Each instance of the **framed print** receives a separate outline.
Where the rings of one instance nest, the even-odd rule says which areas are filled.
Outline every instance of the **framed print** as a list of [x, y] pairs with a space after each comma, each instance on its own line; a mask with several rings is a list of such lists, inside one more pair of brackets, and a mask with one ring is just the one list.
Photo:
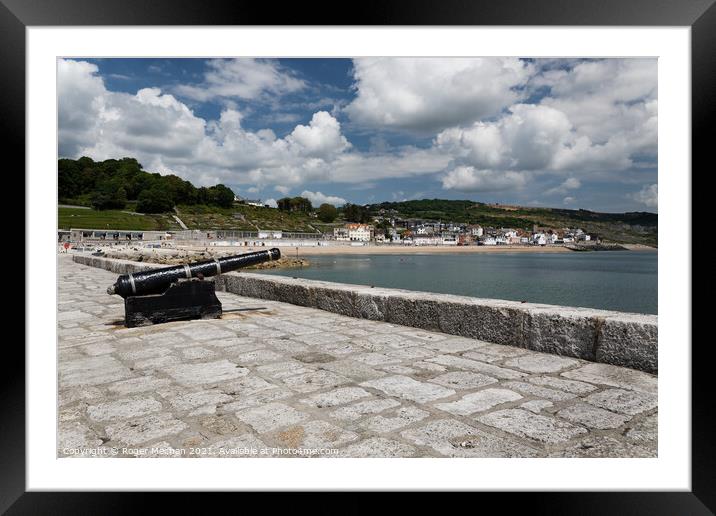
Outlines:
[[709, 514], [713, 509], [713, 445], [709, 437], [705, 351], [691, 345], [692, 167], [705, 161], [705, 133], [713, 112], [715, 12], [712, 2], [537, 2], [388, 4], [357, 6], [350, 18], [334, 19], [290, 6], [283, 10], [244, 4], [150, 3], [2, 2], [3, 110], [9, 150], [23, 157], [27, 191], [26, 336], [26, 375], [8, 376], [3, 394], [6, 401], [3, 508], [15, 513], [108, 507], [126, 494], [99, 497], [66, 491], [251, 491], [255, 490], [550, 491], [518, 498], [527, 506], [546, 499], [551, 512], [569, 512], [575, 502], [592, 512]]

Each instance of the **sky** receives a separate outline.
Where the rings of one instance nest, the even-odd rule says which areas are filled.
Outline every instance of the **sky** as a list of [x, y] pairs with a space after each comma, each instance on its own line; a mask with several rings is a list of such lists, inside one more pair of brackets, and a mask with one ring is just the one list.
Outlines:
[[657, 59], [530, 59], [494, 58], [218, 59], [58, 59], [58, 124], [60, 157], [105, 159], [135, 156], [147, 171], [178, 175], [200, 187], [224, 183], [238, 195], [273, 205], [280, 197], [302, 195], [317, 204], [369, 203], [435, 198], [615, 212], [632, 211], [657, 212]]

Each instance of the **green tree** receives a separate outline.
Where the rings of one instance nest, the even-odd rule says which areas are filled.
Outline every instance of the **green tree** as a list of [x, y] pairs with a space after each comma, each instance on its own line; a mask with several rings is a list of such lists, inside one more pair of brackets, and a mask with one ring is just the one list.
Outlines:
[[346, 221], [353, 222], [358, 222], [360, 217], [359, 210], [359, 206], [350, 203], [344, 204], [343, 211], [344, 217]]
[[118, 205], [118, 208], [123, 208], [126, 206], [127, 198], [127, 194], [125, 188], [121, 187], [120, 187], [115, 191], [115, 195], [114, 197], [115, 201]]
[[277, 201], [277, 205], [279, 210], [283, 211], [294, 212], [300, 212], [307, 213], [311, 212], [313, 208], [310, 200], [306, 198], [298, 196], [290, 198], [288, 197], [282, 198]]
[[186, 181], [175, 175], [167, 175], [160, 178], [160, 184], [169, 192], [174, 204], [192, 204], [196, 203], [197, 197], [196, 189], [190, 182]]
[[376, 234], [378, 234], [378, 230], [381, 230], [385, 237], [390, 237], [390, 231], [391, 227], [392, 227], [388, 219], [383, 219], [383, 220], [376, 224]]
[[362, 206], [348, 203], [343, 207], [344, 215], [345, 219], [350, 222], [365, 223], [370, 221], [371, 217], [370, 213], [367, 209]]
[[98, 210], [117, 209], [121, 209], [125, 207], [127, 200], [127, 195], [126, 190], [121, 186], [121, 181], [115, 180], [109, 180], [103, 182], [95, 192], [91, 196], [91, 204], [93, 208]]
[[159, 187], [155, 187], [150, 189], [142, 191], [139, 196], [136, 211], [143, 213], [161, 213], [169, 211], [173, 209], [174, 205], [169, 193]]
[[205, 205], [210, 204], [210, 192], [208, 188], [204, 187], [201, 187], [197, 189], [197, 203], [199, 204], [203, 204]]
[[277, 206], [279, 210], [284, 211], [290, 211], [291, 207], [291, 198], [287, 197], [283, 197], [285, 198], [278, 199], [277, 202]]
[[335, 206], [325, 203], [320, 205], [317, 212], [319, 220], [326, 223], [330, 223], [334, 221], [337, 217], [338, 211]]
[[191, 197], [195, 199], [195, 203], [209, 205], [219, 206], [225, 208], [230, 208], [233, 204], [235, 196], [234, 192], [229, 188], [221, 184], [207, 188], [205, 186], [190, 192]]
[[225, 208], [230, 208], [233, 204], [235, 196], [234, 192], [229, 188], [222, 184], [219, 184], [215, 186], [210, 188], [210, 190], [213, 190], [213, 200], [212, 204]]

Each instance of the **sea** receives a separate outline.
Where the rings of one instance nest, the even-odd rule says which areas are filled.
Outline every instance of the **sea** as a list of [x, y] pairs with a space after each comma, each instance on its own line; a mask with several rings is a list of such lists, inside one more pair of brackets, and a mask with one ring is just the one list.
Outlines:
[[388, 255], [331, 255], [309, 256], [310, 266], [301, 268], [262, 270], [261, 273], [345, 283], [487, 298], [652, 314], [658, 314], [658, 297], [657, 252], [621, 251], [600, 251], [594, 252], [553, 253], [525, 252], [518, 253], [422, 254]]

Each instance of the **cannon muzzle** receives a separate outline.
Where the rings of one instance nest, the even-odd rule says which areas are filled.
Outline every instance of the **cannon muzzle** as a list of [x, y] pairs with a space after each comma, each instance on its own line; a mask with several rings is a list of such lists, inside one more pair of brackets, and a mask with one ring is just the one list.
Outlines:
[[277, 247], [272, 249], [174, 266], [119, 276], [116, 282], [107, 289], [107, 293], [111, 295], [117, 294], [124, 298], [131, 296], [138, 296], [163, 293], [173, 283], [181, 279], [201, 278], [209, 277], [280, 258], [281, 254]]

